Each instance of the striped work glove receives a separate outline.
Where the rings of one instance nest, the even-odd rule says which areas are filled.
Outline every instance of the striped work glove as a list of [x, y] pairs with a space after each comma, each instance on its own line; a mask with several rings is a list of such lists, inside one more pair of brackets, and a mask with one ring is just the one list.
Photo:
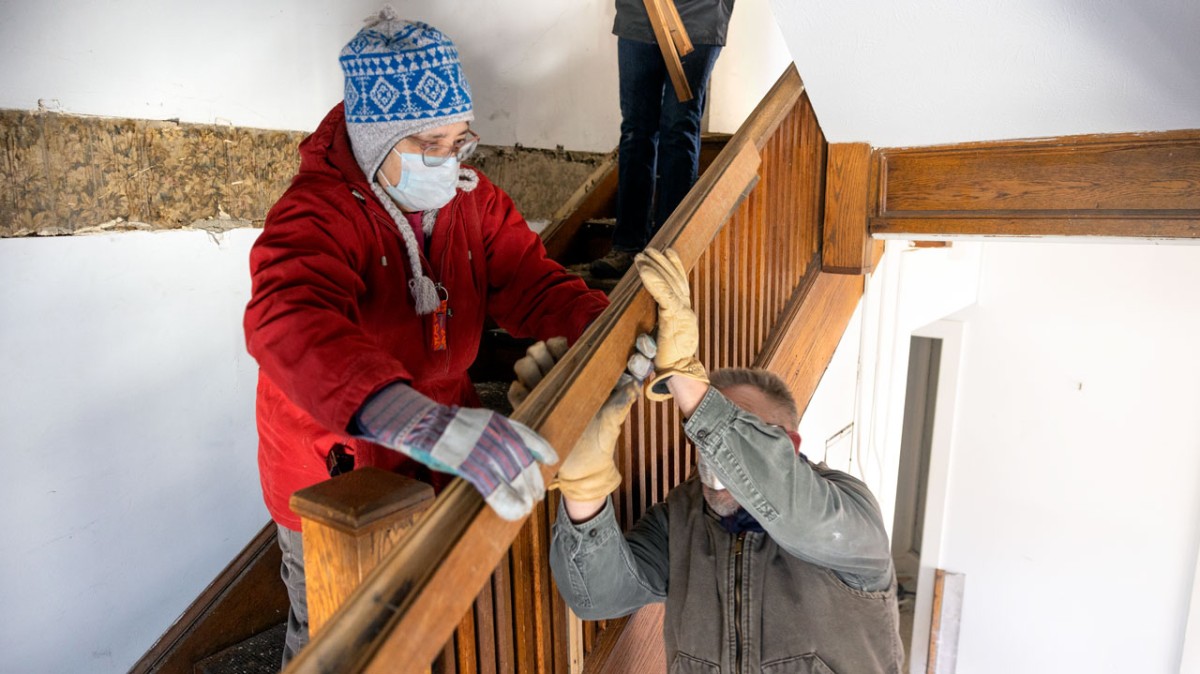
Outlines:
[[501, 518], [511, 521], [518, 520], [528, 514], [535, 503], [543, 498], [545, 489], [538, 462], [554, 464], [558, 461], [557, 453], [541, 436], [524, 425], [489, 410], [440, 405], [403, 383], [393, 383], [372, 396], [356, 416], [361, 437], [401, 452], [434, 469], [461, 477], [473, 485]]

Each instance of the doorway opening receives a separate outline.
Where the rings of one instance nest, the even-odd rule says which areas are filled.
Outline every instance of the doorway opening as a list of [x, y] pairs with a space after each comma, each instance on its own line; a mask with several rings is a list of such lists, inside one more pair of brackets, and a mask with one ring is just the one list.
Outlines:
[[913, 619], [921, 567], [922, 543], [925, 531], [926, 507], [938, 395], [938, 385], [941, 368], [943, 340], [939, 338], [911, 336], [895, 508], [892, 532], [892, 553], [897, 575], [902, 638], [905, 642], [906, 653], [912, 653]]

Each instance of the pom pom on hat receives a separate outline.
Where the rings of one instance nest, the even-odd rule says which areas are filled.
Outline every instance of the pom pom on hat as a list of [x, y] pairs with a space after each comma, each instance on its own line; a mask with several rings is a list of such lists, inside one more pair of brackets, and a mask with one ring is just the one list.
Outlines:
[[457, 48], [445, 34], [428, 24], [399, 19], [390, 6], [385, 6], [379, 13], [367, 19], [366, 24], [342, 50], [339, 59], [345, 78], [344, 102], [346, 122], [356, 160], [369, 182], [394, 145], [401, 139], [435, 127], [474, 119], [470, 89], [461, 67]]

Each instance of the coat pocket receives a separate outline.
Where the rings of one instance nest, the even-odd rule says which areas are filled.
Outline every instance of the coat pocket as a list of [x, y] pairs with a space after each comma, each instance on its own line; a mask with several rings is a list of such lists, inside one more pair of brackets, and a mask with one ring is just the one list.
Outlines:
[[720, 670], [719, 666], [701, 659], [693, 657], [683, 653], [677, 653], [673, 661], [669, 670], [669, 674], [719, 674]]
[[835, 674], [818, 655], [811, 653], [805, 655], [795, 656], [765, 664], [761, 668], [762, 674]]

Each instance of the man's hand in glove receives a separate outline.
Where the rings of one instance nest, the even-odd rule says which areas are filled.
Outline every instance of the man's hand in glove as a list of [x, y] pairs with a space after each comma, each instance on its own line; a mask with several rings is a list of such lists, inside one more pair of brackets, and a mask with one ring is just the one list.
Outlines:
[[606, 497], [620, 485], [621, 478], [614, 461], [615, 448], [622, 426], [637, 395], [638, 383], [631, 377], [623, 376], [617, 387], [590, 422], [559, 470], [557, 480], [569, 517], [577, 522], [589, 519], [603, 507]]
[[525, 516], [544, 495], [544, 484], [538, 462], [552, 464], [558, 461], [557, 453], [544, 439], [530, 428], [489, 410], [440, 405], [403, 383], [394, 383], [377, 392], [361, 408], [356, 418], [358, 436], [405, 454], [436, 470], [462, 477], [474, 486], [499, 516], [507, 520], [517, 520]]
[[690, 289], [687, 274], [677, 254], [669, 248], [664, 253], [654, 249], [647, 249], [635, 257], [634, 263], [644, 286], [658, 304], [657, 352], [654, 359], [655, 375], [649, 382], [646, 395], [653, 400], [665, 400], [671, 397], [667, 382], [674, 377], [688, 378], [705, 385], [705, 391], [708, 380], [706, 371], [697, 358], [699, 341], [698, 320], [691, 307]]
[[508, 400], [514, 409], [522, 403], [533, 389], [546, 375], [568, 350], [569, 346], [566, 337], [555, 337], [548, 340], [537, 342], [528, 348], [526, 354], [514, 364], [515, 379], [508, 390]]

